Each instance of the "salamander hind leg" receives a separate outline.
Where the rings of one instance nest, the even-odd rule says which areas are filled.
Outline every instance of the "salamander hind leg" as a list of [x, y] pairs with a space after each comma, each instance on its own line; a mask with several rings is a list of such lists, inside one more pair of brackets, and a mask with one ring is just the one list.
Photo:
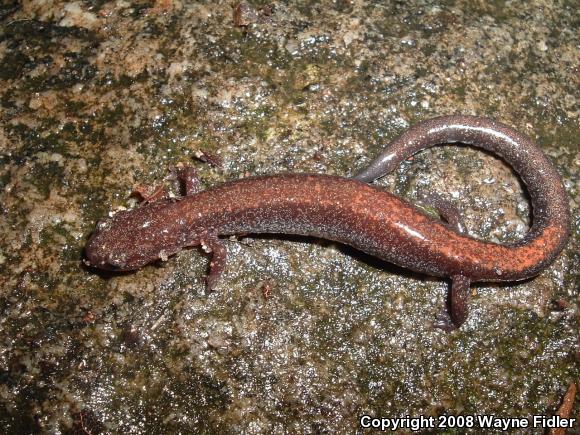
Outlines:
[[468, 317], [469, 309], [468, 305], [470, 293], [470, 279], [462, 275], [455, 275], [451, 277], [452, 282], [449, 297], [449, 312], [452, 322], [456, 327], [460, 327]]
[[209, 272], [206, 278], [206, 286], [207, 290], [212, 291], [216, 285], [221, 274], [225, 268], [227, 256], [227, 251], [224, 244], [217, 236], [218, 235], [211, 233], [213, 234], [206, 234], [199, 240], [204, 251], [211, 254], [211, 258], [209, 266]]
[[463, 233], [464, 229], [458, 209], [450, 202], [437, 195], [431, 195], [423, 199], [423, 203], [434, 208], [440, 216], [448, 225], [452, 229], [459, 233]]
[[448, 309], [437, 316], [437, 320], [434, 324], [435, 327], [442, 329], [448, 332], [452, 331], [458, 328], [464, 323], [468, 316], [469, 310], [470, 282], [469, 278], [462, 275], [455, 275], [451, 277], [451, 287], [448, 294]]

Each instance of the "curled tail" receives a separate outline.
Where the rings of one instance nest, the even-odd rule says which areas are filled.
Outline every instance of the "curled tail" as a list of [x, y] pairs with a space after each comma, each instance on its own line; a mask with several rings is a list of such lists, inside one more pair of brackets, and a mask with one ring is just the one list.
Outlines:
[[401, 162], [419, 151], [437, 145], [458, 142], [486, 150], [500, 157], [512, 167], [525, 184], [531, 199], [533, 211], [532, 226], [526, 235], [516, 246], [528, 245], [548, 233], [553, 242], [549, 244], [549, 251], [545, 251], [545, 259], [531, 275], [537, 273], [551, 263], [564, 247], [569, 236], [571, 219], [567, 196], [561, 179], [555, 168], [538, 146], [528, 137], [506, 125], [487, 118], [473, 116], [453, 115], [433, 118], [415, 125], [389, 144], [384, 151], [363, 170], [353, 177], [360, 181], [371, 182], [394, 170]]

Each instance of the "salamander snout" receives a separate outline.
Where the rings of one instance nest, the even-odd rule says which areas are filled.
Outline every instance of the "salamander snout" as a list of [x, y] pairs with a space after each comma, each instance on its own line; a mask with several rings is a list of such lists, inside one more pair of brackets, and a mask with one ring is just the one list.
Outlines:
[[91, 236], [85, 248], [85, 264], [102, 269], [109, 270], [127, 270], [127, 256], [126, 254], [115, 249], [110, 243], [111, 239], [107, 233], [107, 227], [102, 222], [98, 222], [96, 231]]
[[88, 245], [85, 254], [85, 264], [101, 269], [108, 270], [127, 270], [133, 268], [127, 268], [127, 263], [124, 255], [120, 255], [112, 253], [106, 253], [99, 249], [90, 249]]
[[94, 231], [90, 237], [85, 248], [85, 264], [96, 268], [115, 271], [126, 271], [135, 270], [154, 260], [160, 258], [160, 251], [163, 251], [164, 244], [155, 243], [159, 234], [163, 234], [163, 226], [166, 220], [162, 215], [159, 219], [157, 213], [149, 213], [153, 207], [149, 206], [129, 211], [120, 211], [110, 218], [98, 221]]

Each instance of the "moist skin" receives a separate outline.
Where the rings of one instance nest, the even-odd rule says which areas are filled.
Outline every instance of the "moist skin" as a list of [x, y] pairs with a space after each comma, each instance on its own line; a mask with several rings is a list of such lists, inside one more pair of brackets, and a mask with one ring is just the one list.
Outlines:
[[[249, 178], [227, 183], [198, 193], [191, 192], [177, 200], [163, 200], [128, 211], [117, 212], [112, 218], [100, 222], [88, 241], [85, 252], [88, 264], [98, 268], [125, 271], [137, 269], [157, 259], [164, 259], [185, 247], [202, 245], [213, 254], [207, 287], [213, 287], [225, 265], [226, 251], [218, 236], [253, 233], [280, 233], [319, 237], [343, 243], [374, 256], [420, 273], [451, 278], [450, 317], [457, 327], [467, 318], [467, 302], [470, 281], [516, 281], [534, 276], [551, 264], [565, 246], [570, 230], [570, 214], [567, 197], [558, 173], [540, 149], [527, 137], [508, 126], [486, 118], [466, 116], [444, 116], [417, 124], [391, 143], [368, 167], [353, 178], [308, 174], [286, 174]], [[527, 187], [533, 206], [533, 223], [525, 237], [516, 243], [503, 245], [474, 239], [459, 232], [453, 226], [429, 216], [413, 205], [369, 183], [395, 169], [399, 163], [420, 150], [436, 145], [459, 142], [487, 150], [501, 157], [514, 168]]]

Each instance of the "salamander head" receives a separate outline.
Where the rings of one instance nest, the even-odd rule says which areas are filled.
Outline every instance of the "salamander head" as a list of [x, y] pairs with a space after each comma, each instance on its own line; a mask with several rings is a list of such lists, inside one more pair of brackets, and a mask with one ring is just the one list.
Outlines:
[[163, 259], [176, 251], [175, 246], [175, 232], [158, 207], [151, 205], [134, 210], [117, 212], [113, 217], [99, 221], [85, 248], [85, 263], [90, 266], [105, 270], [126, 271], [135, 270], [159, 258]]

